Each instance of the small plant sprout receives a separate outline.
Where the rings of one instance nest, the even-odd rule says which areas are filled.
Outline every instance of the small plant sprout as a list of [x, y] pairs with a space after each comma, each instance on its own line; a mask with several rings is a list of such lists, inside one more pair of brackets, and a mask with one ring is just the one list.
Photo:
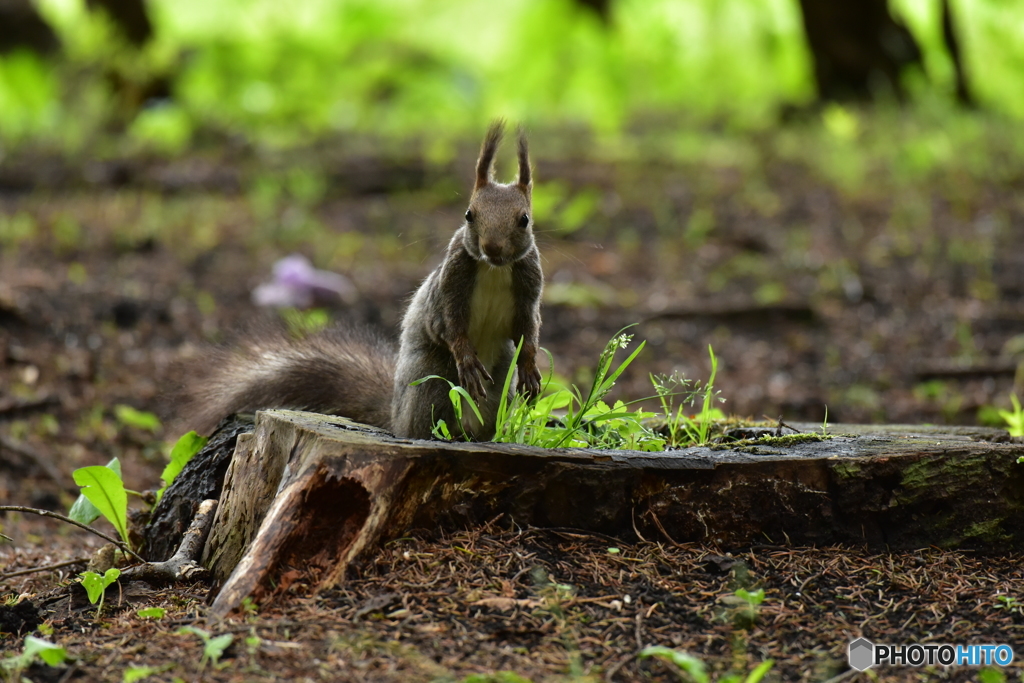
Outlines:
[[120, 570], [116, 568], [109, 568], [102, 576], [96, 573], [89, 571], [83, 572], [80, 576], [82, 585], [85, 589], [91, 604], [97, 605], [97, 619], [101, 615], [104, 599], [106, 589], [118, 579], [120, 575]]
[[216, 636], [212, 636], [207, 630], [192, 626], [186, 626], [179, 629], [178, 633], [183, 635], [190, 634], [197, 636], [203, 641], [204, 645], [203, 655], [200, 665], [200, 670], [204, 669], [209, 662], [216, 668], [221, 657], [234, 640], [234, 635], [229, 633]]
[[1024, 605], [1013, 596], [999, 595], [997, 598], [995, 608], [1013, 612], [1014, 611], [1024, 613]]
[[722, 596], [721, 600], [727, 607], [732, 621], [738, 628], [747, 629], [752, 628], [756, 622], [759, 614], [759, 608], [765, 598], [765, 593], [762, 588], [752, 592], [740, 587], [733, 595]]
[[1013, 410], [999, 410], [999, 414], [1005, 421], [1010, 435], [1014, 437], [1024, 437], [1024, 409], [1016, 395], [1011, 393], [1010, 398], [1013, 406]]

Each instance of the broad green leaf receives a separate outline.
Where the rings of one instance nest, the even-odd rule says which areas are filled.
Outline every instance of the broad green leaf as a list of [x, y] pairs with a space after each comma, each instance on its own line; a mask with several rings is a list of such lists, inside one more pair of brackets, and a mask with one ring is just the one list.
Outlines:
[[37, 655], [46, 663], [52, 667], [63, 662], [66, 658], [66, 650], [62, 647], [56, 645], [45, 640], [32, 636], [26, 636], [23, 653], [29, 657], [29, 661]]
[[[99, 510], [86, 498], [84, 494], [80, 494], [69, 511], [68, 516], [76, 521], [85, 524], [90, 524], [98, 518], [101, 514]], [[106, 466], [121, 477], [121, 468], [119, 460], [116, 457], [111, 459]]]
[[106, 467], [98, 466], [90, 466], [73, 471], [73, 479], [82, 489], [82, 493], [116, 529], [122, 540], [128, 543], [127, 515], [127, 495], [121, 478], [117, 473]]
[[156, 498], [158, 503], [167, 489], [184, 467], [208, 442], [208, 437], [199, 436], [195, 431], [190, 431], [179, 438], [171, 450], [170, 458], [161, 475], [163, 486], [157, 491]]

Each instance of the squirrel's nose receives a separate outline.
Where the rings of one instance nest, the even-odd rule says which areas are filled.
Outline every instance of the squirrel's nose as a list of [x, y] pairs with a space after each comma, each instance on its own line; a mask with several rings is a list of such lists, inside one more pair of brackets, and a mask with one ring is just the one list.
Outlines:
[[501, 245], [496, 243], [482, 243], [480, 247], [490, 260], [497, 261], [501, 260], [503, 253]]

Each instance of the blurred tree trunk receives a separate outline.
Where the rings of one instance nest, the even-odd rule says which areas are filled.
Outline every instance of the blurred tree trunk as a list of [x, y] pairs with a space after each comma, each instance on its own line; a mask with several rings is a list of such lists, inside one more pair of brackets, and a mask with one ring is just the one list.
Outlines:
[[974, 106], [974, 101], [971, 95], [967, 84], [967, 80], [963, 65], [958, 38], [950, 5], [950, 0], [942, 0], [943, 9], [942, 22], [943, 34], [947, 49], [954, 66], [956, 79], [956, 92], [957, 100], [963, 105]]
[[[813, 56], [815, 77], [820, 100], [871, 100], [880, 92], [889, 91], [901, 100], [905, 94], [900, 77], [905, 69], [912, 66], [923, 67], [921, 50], [910, 31], [890, 14], [887, 0], [800, 0], [806, 36]], [[948, 0], [942, 0], [944, 38], [956, 71], [958, 100], [965, 103], [971, 102], [961, 61], [959, 47]]]
[[609, 24], [611, 15], [610, 10], [611, 0], [576, 0], [577, 4], [595, 13], [604, 24]]
[[153, 36], [153, 28], [147, 13], [143, 0], [87, 0], [88, 7], [93, 10], [99, 8], [105, 11], [129, 43], [137, 47], [144, 45]]
[[50, 26], [43, 20], [30, 0], [0, 0], [0, 54], [6, 54], [18, 49], [26, 49], [42, 54], [54, 53], [60, 46], [59, 40]]

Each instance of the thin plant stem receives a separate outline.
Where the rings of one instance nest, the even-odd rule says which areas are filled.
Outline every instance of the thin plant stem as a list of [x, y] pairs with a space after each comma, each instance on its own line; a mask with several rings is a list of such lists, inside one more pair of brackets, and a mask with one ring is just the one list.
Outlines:
[[64, 515], [45, 510], [22, 506], [0, 506], [0, 512], [12, 511], [17, 512], [23, 512], [56, 519], [76, 526], [92, 533], [115, 545], [124, 552], [132, 556], [141, 562], [145, 562], [144, 558], [140, 556], [132, 550], [123, 542], [85, 524], [79, 522]]

